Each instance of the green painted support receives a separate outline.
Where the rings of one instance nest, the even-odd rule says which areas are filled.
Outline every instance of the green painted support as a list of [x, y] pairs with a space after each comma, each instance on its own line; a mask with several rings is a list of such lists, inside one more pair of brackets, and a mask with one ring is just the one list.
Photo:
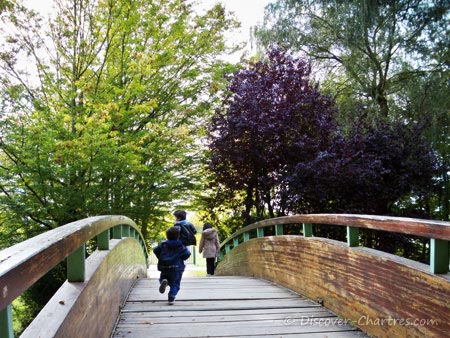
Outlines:
[[120, 225], [113, 227], [113, 238], [116, 239], [121, 239], [122, 237], [122, 226]]
[[359, 246], [359, 228], [357, 227], [353, 227], [347, 226], [347, 245], [350, 247], [354, 247]]
[[225, 247], [225, 252], [228, 253], [231, 251], [231, 247], [230, 244], [226, 244]]
[[97, 244], [98, 250], [109, 250], [109, 229], [97, 235]]
[[275, 226], [275, 235], [278, 236], [283, 235], [283, 226], [282, 224], [278, 224], [276, 225]]
[[12, 308], [9, 304], [6, 308], [0, 311], [0, 337], [5, 338], [14, 338], [13, 329]]
[[445, 240], [437, 239], [430, 239], [430, 272], [434, 274], [443, 274], [449, 272], [449, 242]]
[[303, 223], [303, 236], [306, 237], [312, 237], [313, 234], [312, 229], [312, 224], [308, 223]]
[[220, 250], [218, 257], [218, 261], [219, 261], [223, 260], [224, 256], [223, 252], [221, 251]]
[[85, 279], [85, 244], [84, 244], [67, 257], [67, 278], [69, 282], [83, 282]]
[[234, 248], [238, 246], [239, 244], [239, 240], [237, 237], [233, 239], [233, 246]]
[[245, 242], [249, 240], [250, 240], [250, 233], [246, 232], [243, 234], [243, 241]]
[[136, 238], [136, 232], [134, 228], [130, 228], [130, 237], [135, 238]]
[[259, 238], [264, 237], [264, 228], [257, 228], [257, 237]]
[[130, 237], [130, 227], [127, 225], [123, 225], [122, 228], [122, 236], [125, 237]]

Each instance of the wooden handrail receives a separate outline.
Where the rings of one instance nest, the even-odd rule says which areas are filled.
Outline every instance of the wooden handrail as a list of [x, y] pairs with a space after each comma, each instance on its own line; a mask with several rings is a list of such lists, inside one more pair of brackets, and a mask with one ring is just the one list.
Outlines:
[[349, 246], [358, 246], [358, 228], [363, 228], [418, 236], [428, 238], [431, 240], [430, 268], [432, 273], [446, 273], [449, 269], [449, 246], [448, 241], [450, 241], [450, 222], [408, 218], [370, 215], [346, 214], [300, 214], [298, 215], [286, 216], [264, 220], [249, 225], [236, 232], [222, 242], [220, 246], [221, 252], [230, 250], [231, 246], [236, 247], [239, 243], [240, 236], [244, 236], [244, 241], [249, 240], [249, 232], [257, 229], [258, 237], [263, 237], [265, 227], [276, 226], [276, 234], [282, 234], [282, 230], [277, 230], [277, 227], [288, 224], [303, 224], [305, 237], [311, 236], [310, 224], [327, 224], [347, 227], [347, 241]]
[[148, 257], [148, 252], [143, 240], [140, 231], [135, 223], [127, 217], [123, 216], [96, 216], [71, 223], [46, 232], [10, 247], [0, 251], [0, 310], [4, 309], [17, 297], [55, 266], [67, 257], [75, 252], [87, 242], [96, 236], [101, 236], [106, 237], [109, 241], [109, 229], [124, 225], [133, 229], [142, 246], [145, 256]]

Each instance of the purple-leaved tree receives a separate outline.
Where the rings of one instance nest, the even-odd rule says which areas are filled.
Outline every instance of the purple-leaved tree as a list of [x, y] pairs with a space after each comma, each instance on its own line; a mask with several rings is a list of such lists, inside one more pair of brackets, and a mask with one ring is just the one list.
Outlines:
[[[221, 189], [219, 194], [234, 197], [241, 205], [246, 224], [258, 219], [283, 215], [290, 213], [339, 212], [382, 214], [395, 214], [398, 210], [398, 201], [406, 196], [422, 196], [430, 193], [436, 166], [436, 160], [432, 150], [423, 136], [423, 128], [421, 124], [379, 121], [378, 123], [365, 125], [363, 121], [356, 121], [345, 137], [340, 133], [334, 118], [336, 107], [332, 99], [320, 93], [317, 85], [312, 82], [309, 64], [275, 47], [270, 51], [266, 59], [252, 64], [235, 74], [228, 89], [230, 94], [223, 103], [223, 110], [217, 112], [210, 125], [210, 166], [214, 179], [211, 184]], [[223, 203], [223, 198], [215, 198], [215, 203]], [[426, 218], [426, 210], [417, 213]]]
[[281, 194], [290, 187], [283, 187], [287, 182], [285, 178], [299, 162], [307, 166], [323, 155], [330, 147], [336, 128], [333, 116], [335, 109], [334, 100], [318, 92], [318, 86], [313, 84], [310, 78], [311, 68], [304, 60], [295, 58], [279, 49], [274, 49], [269, 52], [267, 59], [255, 63], [235, 74], [228, 89], [230, 94], [224, 102], [225, 110], [217, 113], [212, 122], [210, 133], [211, 168], [215, 175], [215, 183], [226, 187], [233, 193], [244, 193], [244, 213], [248, 218], [252, 212], [256, 219], [284, 214], [287, 210], [286, 194]]

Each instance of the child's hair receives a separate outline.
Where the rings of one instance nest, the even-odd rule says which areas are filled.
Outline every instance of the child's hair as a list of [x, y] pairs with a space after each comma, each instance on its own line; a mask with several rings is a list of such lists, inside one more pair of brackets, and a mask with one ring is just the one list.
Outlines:
[[168, 228], [166, 232], [166, 236], [168, 240], [178, 240], [180, 235], [180, 231], [178, 227], [173, 226], [169, 228]]
[[211, 224], [207, 222], [205, 223], [204, 223], [203, 227], [203, 231], [210, 228], [213, 228], [212, 224]]
[[173, 213], [173, 214], [177, 219], [181, 220], [185, 220], [186, 218], [186, 211], [182, 210], [175, 210]]

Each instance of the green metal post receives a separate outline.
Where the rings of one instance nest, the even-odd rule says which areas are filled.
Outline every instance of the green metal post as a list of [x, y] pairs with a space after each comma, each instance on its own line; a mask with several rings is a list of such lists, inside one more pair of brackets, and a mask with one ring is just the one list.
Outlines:
[[244, 242], [250, 240], [250, 233], [246, 232], [243, 234], [243, 240]]
[[11, 305], [8, 305], [6, 308], [0, 311], [0, 337], [5, 338], [14, 338], [13, 330], [12, 309]]
[[97, 244], [98, 250], [109, 250], [109, 229], [97, 235]]
[[85, 279], [85, 243], [83, 245], [67, 257], [67, 278], [69, 282], [83, 282]]
[[257, 228], [257, 237], [259, 238], [264, 237], [264, 228]]
[[432, 238], [430, 242], [430, 272], [434, 274], [443, 274], [449, 272], [449, 242], [445, 240], [437, 239]]
[[353, 227], [347, 226], [347, 245], [350, 247], [354, 247], [359, 246], [359, 228], [357, 227]]
[[122, 228], [122, 233], [123, 237], [130, 237], [130, 227], [126, 225], [123, 225]]
[[233, 246], [234, 248], [238, 246], [239, 244], [239, 240], [237, 237], [233, 239]]
[[306, 237], [312, 237], [313, 233], [312, 232], [312, 224], [307, 223], [303, 223], [303, 236]]
[[122, 226], [120, 225], [113, 227], [113, 238], [116, 239], [121, 239], [122, 237]]
[[282, 224], [278, 224], [276, 225], [275, 226], [275, 234], [276, 236], [283, 235], [283, 226]]
[[225, 247], [225, 252], [228, 254], [231, 250], [231, 248], [230, 244], [226, 244]]

